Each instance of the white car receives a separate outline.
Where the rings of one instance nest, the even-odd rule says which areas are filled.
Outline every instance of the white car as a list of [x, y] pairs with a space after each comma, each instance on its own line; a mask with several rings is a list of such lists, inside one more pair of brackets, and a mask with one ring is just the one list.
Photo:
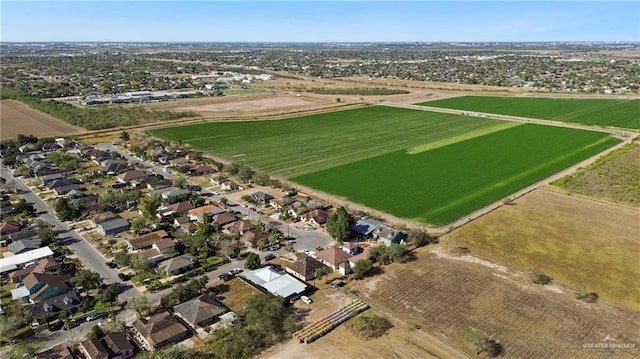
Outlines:
[[307, 304], [311, 304], [312, 302], [312, 301], [309, 297], [305, 296], [301, 296], [300, 298], [303, 302]]

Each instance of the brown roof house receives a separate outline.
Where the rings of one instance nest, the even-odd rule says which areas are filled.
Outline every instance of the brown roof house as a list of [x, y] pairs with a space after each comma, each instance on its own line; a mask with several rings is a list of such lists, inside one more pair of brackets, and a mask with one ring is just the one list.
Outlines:
[[323, 225], [325, 224], [328, 217], [328, 213], [325, 211], [321, 209], [315, 209], [311, 211], [304, 214], [303, 214], [302, 218], [308, 223], [314, 225]]
[[242, 234], [241, 241], [247, 245], [251, 247], [257, 247], [257, 244], [260, 239], [267, 239], [269, 236], [269, 232], [263, 231], [259, 229], [253, 229], [246, 231]]
[[255, 227], [252, 223], [247, 220], [242, 219], [226, 224], [224, 227], [225, 230], [230, 233], [237, 233], [241, 235], [245, 232], [250, 230], [255, 229]]
[[168, 238], [164, 238], [159, 240], [152, 244], [150, 248], [137, 254], [141, 261], [149, 263], [154, 264], [167, 258], [175, 255], [175, 251], [171, 251], [175, 248], [176, 242], [172, 239]]
[[193, 209], [193, 205], [188, 201], [183, 201], [181, 202], [173, 203], [173, 204], [159, 208], [158, 211], [159, 218], [174, 215], [179, 217], [187, 214], [189, 210]]
[[80, 343], [80, 346], [87, 359], [127, 359], [132, 357], [134, 353], [134, 348], [123, 333], [110, 333], [100, 340], [96, 338], [92, 338], [84, 340]]
[[151, 248], [154, 243], [164, 238], [168, 238], [167, 232], [163, 230], [152, 232], [147, 234], [136, 237], [127, 241], [127, 247], [131, 250], [139, 250]]
[[14, 221], [10, 222], [1, 223], [0, 226], [0, 235], [6, 235], [20, 231], [21, 227], [19, 223]]
[[74, 359], [71, 353], [65, 344], [60, 344], [52, 348], [43, 352], [39, 353], [34, 357], [37, 359]]
[[328, 266], [335, 271], [339, 271], [343, 275], [349, 274], [351, 272], [351, 268], [349, 262], [348, 262], [352, 255], [341, 249], [335, 247], [331, 247], [321, 251], [316, 254], [317, 258], [323, 263]]
[[229, 212], [224, 212], [217, 214], [212, 217], [213, 221], [218, 223], [222, 226], [224, 226], [228, 224], [238, 220], [238, 219], [233, 213]]
[[285, 269], [286, 272], [303, 281], [307, 281], [315, 279], [317, 270], [323, 268], [327, 268], [327, 266], [315, 259], [303, 253], [298, 253], [296, 261], [288, 265]]
[[183, 319], [194, 328], [201, 327], [206, 327], [216, 322], [220, 316], [228, 311], [228, 309], [207, 294], [205, 294], [175, 306], [174, 311], [177, 315]]
[[188, 212], [188, 216], [191, 221], [202, 221], [205, 214], [210, 218], [215, 215], [225, 212], [224, 210], [217, 206], [210, 204], [190, 209]]
[[149, 174], [143, 171], [137, 170], [131, 170], [126, 172], [119, 174], [121, 175], [116, 176], [117, 180], [121, 183], [125, 183], [129, 184], [138, 183], [148, 178]]
[[133, 324], [136, 337], [140, 342], [143, 347], [149, 350], [153, 350], [166, 344], [178, 342], [187, 337], [189, 330], [168, 312], [163, 312], [147, 319], [137, 319]]
[[38, 261], [35, 265], [20, 269], [10, 273], [9, 277], [13, 283], [17, 283], [22, 281], [25, 277], [32, 273], [38, 273], [53, 272], [57, 269], [58, 263], [54, 259], [50, 258], [43, 258]]

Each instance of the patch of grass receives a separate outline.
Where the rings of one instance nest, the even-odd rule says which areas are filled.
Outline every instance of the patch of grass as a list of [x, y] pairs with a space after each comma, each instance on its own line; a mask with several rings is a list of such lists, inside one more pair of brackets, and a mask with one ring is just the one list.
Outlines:
[[439, 226], [448, 224], [463, 216], [499, 200], [620, 142], [608, 134], [564, 128], [526, 124], [417, 154], [408, 154], [404, 151], [397, 151], [372, 158], [292, 178], [296, 182], [347, 198], [352, 201], [404, 218], [410, 218], [428, 224]]
[[463, 110], [550, 120], [577, 123], [588, 125], [611, 126], [626, 128], [640, 129], [640, 99], [585, 99], [563, 98], [530, 98], [475, 96], [463, 96], [452, 98], [419, 103], [419, 105]]
[[264, 295], [264, 294], [242, 280], [236, 277], [229, 281], [214, 287], [215, 292], [225, 305], [235, 312], [240, 313], [244, 306], [245, 301], [250, 297], [256, 294]]
[[196, 149], [211, 152], [232, 161], [245, 162], [264, 172], [290, 177], [354, 162], [386, 153], [402, 150], [494, 126], [502, 122], [493, 120], [470, 118], [454, 115], [379, 106], [362, 108], [274, 121], [223, 122], [199, 124], [148, 131], [153, 135], [190, 144]]
[[569, 192], [633, 206], [640, 207], [640, 145], [633, 143], [621, 149], [614, 151], [586, 168], [582, 169], [571, 175], [563, 177], [552, 184]]

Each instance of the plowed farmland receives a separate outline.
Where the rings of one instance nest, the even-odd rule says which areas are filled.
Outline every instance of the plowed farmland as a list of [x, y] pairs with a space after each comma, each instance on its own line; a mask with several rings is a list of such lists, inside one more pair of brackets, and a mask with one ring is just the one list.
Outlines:
[[19, 134], [30, 135], [34, 135], [39, 137], [65, 135], [77, 133], [84, 131], [83, 129], [69, 124], [39, 111], [33, 109], [16, 100], [0, 100], [0, 134], [2, 140], [14, 138]]
[[[594, 305], [589, 305], [579, 302], [559, 288], [534, 285], [520, 273], [512, 272], [502, 267], [494, 267], [435, 255], [428, 252], [430, 248], [424, 248], [418, 254], [418, 260], [408, 264], [393, 265], [385, 268], [384, 273], [362, 282], [356, 282], [355, 289], [373, 304], [411, 324], [417, 326], [474, 357], [473, 347], [462, 338], [465, 331], [472, 328], [497, 341], [503, 347], [502, 358], [601, 358], [604, 353], [585, 350], [584, 343], [599, 343], [608, 335], [621, 343], [640, 343], [640, 313], [602, 303]], [[630, 351], [621, 351], [616, 358], [631, 358], [638, 354]]]

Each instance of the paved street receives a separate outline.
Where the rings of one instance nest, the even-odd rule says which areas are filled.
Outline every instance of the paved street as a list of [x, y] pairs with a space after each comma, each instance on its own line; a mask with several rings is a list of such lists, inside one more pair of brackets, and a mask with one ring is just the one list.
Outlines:
[[[21, 179], [15, 177], [4, 167], [0, 165], [0, 175], [15, 187], [22, 191], [20, 195], [28, 202], [33, 204], [39, 214], [39, 218], [53, 225], [55, 230], [61, 231], [60, 238], [65, 240], [68, 244], [68, 248], [90, 269], [100, 274], [105, 284], [122, 283], [118, 276], [118, 271], [107, 266], [105, 258], [89, 243], [85, 240], [76, 232], [69, 229], [67, 224], [59, 220], [48, 208], [45, 203], [22, 182]], [[120, 295], [120, 299], [127, 300], [142, 294], [128, 282], [123, 285], [120, 284], [123, 291]]]

